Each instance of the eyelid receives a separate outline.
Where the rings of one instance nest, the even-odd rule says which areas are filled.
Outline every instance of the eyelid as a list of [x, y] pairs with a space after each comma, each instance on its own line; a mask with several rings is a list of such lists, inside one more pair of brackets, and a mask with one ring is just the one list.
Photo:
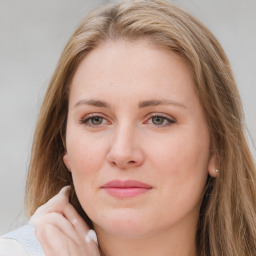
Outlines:
[[[106, 118], [106, 115], [102, 113], [100, 113], [94, 112], [96, 113], [91, 113], [84, 115], [79, 119], [79, 123], [91, 127], [95, 128], [99, 128], [107, 124], [110, 124], [111, 122], [107, 116]], [[160, 117], [165, 119], [168, 123], [166, 124], [159, 125], [151, 124], [154, 126], [159, 128], [164, 127], [170, 126], [176, 123], [177, 123], [176, 119], [168, 114], [161, 113], [157, 112], [154, 112], [147, 114], [145, 118], [147, 120], [143, 122], [144, 124], [149, 122], [150, 119], [154, 117]], [[95, 117], [100, 117], [104, 119], [105, 121], [104, 123], [97, 125], [91, 124], [87, 121]]]
[[89, 113], [91, 114], [87, 114], [83, 116], [79, 119], [79, 123], [82, 124], [86, 124], [88, 126], [98, 128], [96, 127], [101, 127], [102, 125], [103, 124], [97, 125], [95, 125], [87, 123], [89, 120], [95, 117], [100, 117], [107, 121], [108, 123], [109, 121], [107, 117], [106, 119], [106, 116], [102, 113]]
[[171, 120], [175, 122], [176, 122], [176, 118], [175, 118], [169, 114], [167, 114], [159, 112], [152, 112], [148, 114], [147, 113], [146, 118], [149, 118], [157, 116], [166, 118]]
[[146, 121], [147, 122], [153, 117], [161, 117], [168, 121], [170, 123], [163, 125], [156, 125], [152, 124], [156, 127], [164, 127], [172, 125], [176, 123], [177, 123], [176, 119], [173, 117], [167, 114], [160, 113], [156, 112], [148, 114], [146, 118], [147, 118]]

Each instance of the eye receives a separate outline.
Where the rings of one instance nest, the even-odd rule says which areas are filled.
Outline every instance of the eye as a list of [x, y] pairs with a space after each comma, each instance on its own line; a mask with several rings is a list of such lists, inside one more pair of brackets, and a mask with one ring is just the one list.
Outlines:
[[99, 126], [103, 125], [108, 122], [107, 121], [104, 117], [97, 115], [93, 114], [89, 114], [91, 115], [88, 115], [84, 117], [80, 120], [80, 123], [84, 124], [88, 126]]
[[159, 116], [155, 116], [150, 119], [152, 119], [152, 123], [156, 125], [162, 125], [164, 123], [165, 119], [164, 117]]
[[98, 116], [90, 118], [91, 123], [94, 125], [98, 125], [102, 124], [103, 120], [103, 117]]
[[159, 114], [155, 114], [149, 118], [147, 122], [148, 123], [158, 127], [164, 127], [172, 125], [174, 122], [175, 124], [175, 120], [165, 116]]

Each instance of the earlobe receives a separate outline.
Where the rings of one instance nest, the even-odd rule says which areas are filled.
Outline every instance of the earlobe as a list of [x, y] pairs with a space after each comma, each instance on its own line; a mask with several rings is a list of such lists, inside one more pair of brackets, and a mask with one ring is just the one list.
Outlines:
[[214, 178], [216, 178], [219, 174], [219, 170], [217, 168], [217, 160], [215, 155], [211, 155], [208, 166], [208, 171], [210, 176]]
[[63, 156], [63, 161], [69, 171], [71, 171], [69, 160], [68, 155], [66, 152]]

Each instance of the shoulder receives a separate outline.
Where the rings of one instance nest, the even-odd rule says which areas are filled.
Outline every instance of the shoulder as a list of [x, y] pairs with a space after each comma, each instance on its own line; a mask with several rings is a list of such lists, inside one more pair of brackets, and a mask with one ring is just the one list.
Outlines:
[[0, 238], [0, 256], [17, 256], [15, 255], [24, 256], [29, 256], [31, 255], [36, 256], [40, 256], [44, 255], [43, 250], [40, 243], [37, 239], [35, 235], [35, 231], [33, 226], [31, 225], [25, 225], [5, 235]]
[[29, 256], [29, 255], [26, 251], [16, 240], [12, 239], [0, 238], [0, 256]]

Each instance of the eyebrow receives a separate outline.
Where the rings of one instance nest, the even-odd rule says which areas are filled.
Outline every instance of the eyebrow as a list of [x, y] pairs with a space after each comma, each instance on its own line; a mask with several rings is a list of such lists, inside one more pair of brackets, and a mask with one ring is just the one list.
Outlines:
[[82, 105], [88, 105], [98, 107], [107, 108], [111, 108], [110, 104], [109, 104], [106, 102], [100, 100], [94, 99], [84, 99], [86, 100], [81, 100], [77, 102], [74, 106], [75, 107]]
[[[178, 102], [173, 101], [171, 100], [164, 99], [160, 100], [151, 100], [143, 101], [139, 102], [138, 106], [139, 108], [143, 108], [152, 106], [167, 105], [173, 105], [184, 108], [188, 108], [186, 106]], [[81, 105], [86, 105], [98, 107], [105, 108], [111, 108], [111, 105], [108, 103], [104, 101], [95, 99], [85, 99], [77, 102], [74, 106], [75, 107], [77, 107]]]
[[163, 99], [161, 100], [153, 100], [143, 101], [139, 103], [139, 108], [150, 107], [150, 106], [167, 105], [173, 105], [184, 108], [188, 108], [186, 106], [178, 102], [173, 101], [171, 100]]

